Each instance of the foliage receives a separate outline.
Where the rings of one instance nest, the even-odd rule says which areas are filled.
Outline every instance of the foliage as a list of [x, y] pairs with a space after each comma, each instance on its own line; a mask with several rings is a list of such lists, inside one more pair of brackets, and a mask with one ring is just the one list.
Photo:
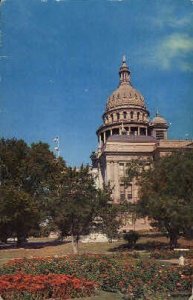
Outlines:
[[46, 275], [33, 275], [21, 273], [18, 273], [10, 275], [4, 275], [0, 277], [0, 293], [4, 300], [27, 299], [36, 299], [40, 300], [53, 298], [66, 299], [72, 298], [79, 297], [91, 296], [95, 291], [97, 284], [91, 281], [88, 281], [83, 279], [79, 279], [69, 275], [50, 274]]
[[33, 201], [31, 201], [29, 194], [23, 191], [18, 191], [18, 189], [8, 185], [6, 188], [0, 187], [0, 192], [1, 196], [0, 201], [0, 214], [1, 218], [0, 225], [0, 233], [1, 237], [5, 237], [5, 239], [14, 233], [17, 237], [19, 243], [23, 241], [27, 236], [29, 231], [37, 225], [39, 221], [39, 213], [37, 207]]
[[104, 187], [103, 191], [97, 189], [93, 178], [88, 167], [81, 166], [79, 170], [66, 167], [64, 161], [60, 158], [56, 160], [48, 145], [41, 142], [32, 144], [30, 147], [22, 140], [10, 139], [0, 139], [0, 152], [1, 184], [0, 191], [1, 195], [0, 206], [0, 239], [5, 242], [8, 237], [17, 237], [18, 244], [27, 238], [30, 233], [37, 235], [41, 233], [42, 224], [47, 224], [46, 229], [56, 226], [60, 230], [62, 238], [71, 234], [74, 251], [77, 252], [80, 236], [87, 234], [96, 227], [96, 223], [97, 218], [102, 220], [102, 230], [106, 232], [111, 240], [118, 231], [117, 208], [110, 203], [110, 190]]
[[156, 299], [152, 297], [163, 292], [165, 296], [165, 300], [170, 298], [171, 293], [176, 292], [190, 292], [193, 270], [192, 266], [182, 267], [158, 263], [151, 259], [139, 260], [135, 260], [130, 257], [130, 254], [119, 254], [115, 255], [73, 255], [61, 258], [28, 259], [13, 261], [6, 265], [0, 269], [0, 274], [12, 274], [20, 272], [31, 274], [49, 274], [54, 273], [70, 275], [79, 278], [85, 278], [90, 281], [98, 282], [101, 289], [111, 291], [118, 291], [125, 295], [127, 295], [128, 299]]
[[59, 179], [61, 172], [65, 167], [65, 163], [62, 159], [56, 160], [48, 145], [40, 142], [29, 146], [22, 140], [10, 139], [0, 139], [0, 159], [1, 179], [0, 196], [1, 194], [0, 207], [0, 239], [6, 243], [7, 238], [16, 236], [19, 243], [26, 238], [32, 229], [37, 229], [40, 222], [46, 219], [48, 211], [47, 208], [52, 191], [57, 188], [57, 183]]
[[132, 248], [133, 248], [140, 237], [138, 232], [134, 231], [135, 230], [130, 230], [130, 231], [123, 234], [123, 238], [126, 242], [127, 241], [129, 247]]
[[93, 231], [101, 230], [106, 233], [111, 240], [116, 235], [118, 228], [119, 221], [116, 219], [117, 215], [117, 210], [115, 206], [113, 206], [110, 196], [111, 191], [108, 186], [101, 190], [97, 189], [92, 175], [89, 170], [88, 166], [81, 166], [80, 170], [69, 168], [67, 168], [61, 179], [57, 193], [54, 198], [54, 205], [51, 205], [51, 215], [53, 220], [60, 230], [62, 237], [71, 236], [74, 254], [78, 252], [78, 246], [81, 235], [86, 235]]
[[149, 162], [150, 161], [145, 161], [138, 157], [137, 159], [133, 159], [127, 163], [126, 175], [123, 179], [125, 185], [128, 186], [129, 183], [133, 181], [134, 178], [139, 178], [140, 174], [144, 171], [145, 167]]
[[139, 213], [143, 216], [147, 216], [153, 220], [152, 225], [155, 226], [168, 235], [170, 239], [170, 247], [172, 248], [176, 247], [179, 236], [184, 234], [192, 228], [193, 220], [193, 183], [192, 179], [193, 169], [193, 151], [179, 151], [156, 161], [152, 167], [148, 170], [143, 172], [140, 181], [141, 190], [140, 191], [140, 200], [138, 206]]
[[89, 233], [92, 227], [94, 217], [96, 213], [97, 197], [97, 190], [95, 186], [93, 177], [89, 172], [89, 168], [87, 167], [81, 166], [80, 170], [70, 168], [67, 168], [61, 179], [56, 196], [54, 200], [54, 205], [55, 206], [51, 205], [51, 214], [54, 221], [60, 230], [62, 238], [69, 235], [72, 237], [73, 248], [76, 253], [78, 250], [78, 244], [81, 235]]
[[[105, 234], [106, 234], [109, 239], [110, 243], [114, 239], [118, 237], [119, 233], [119, 229], [122, 223], [122, 221], [120, 215], [124, 208], [124, 203], [122, 203], [118, 205], [113, 203], [111, 196], [112, 191], [109, 185], [105, 186], [104, 186], [102, 190], [98, 190], [98, 204], [96, 208], [96, 211], [97, 217], [95, 221], [94, 228], [95, 226], [97, 231], [101, 231]], [[98, 219], [100, 221], [96, 222]]]

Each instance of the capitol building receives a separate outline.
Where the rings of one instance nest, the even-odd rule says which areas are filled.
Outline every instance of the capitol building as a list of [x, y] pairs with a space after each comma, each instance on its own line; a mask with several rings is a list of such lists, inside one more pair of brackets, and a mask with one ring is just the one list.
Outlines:
[[132, 160], [140, 160], [148, 166], [153, 161], [176, 150], [183, 148], [185, 149], [193, 147], [192, 141], [184, 140], [168, 140], [168, 131], [169, 125], [166, 119], [158, 113], [151, 120], [150, 115], [143, 96], [132, 84], [130, 71], [127, 64], [124, 56], [119, 71], [119, 87], [111, 94], [107, 100], [105, 111], [102, 117], [103, 121], [102, 125], [97, 129], [98, 147], [96, 151], [92, 153], [91, 157], [92, 161], [92, 172], [96, 179], [97, 186], [102, 188], [104, 184], [110, 184], [112, 191], [112, 198], [115, 204], [125, 200], [134, 204], [139, 199], [137, 183], [135, 179], [126, 186], [123, 181], [126, 172], [128, 163]]

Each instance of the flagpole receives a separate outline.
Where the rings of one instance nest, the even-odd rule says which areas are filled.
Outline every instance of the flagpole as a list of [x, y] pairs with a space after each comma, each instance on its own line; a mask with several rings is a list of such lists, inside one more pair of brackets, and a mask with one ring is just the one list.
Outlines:
[[54, 148], [56, 157], [58, 159], [60, 155], [60, 145], [59, 136], [56, 136], [53, 140], [56, 145]]

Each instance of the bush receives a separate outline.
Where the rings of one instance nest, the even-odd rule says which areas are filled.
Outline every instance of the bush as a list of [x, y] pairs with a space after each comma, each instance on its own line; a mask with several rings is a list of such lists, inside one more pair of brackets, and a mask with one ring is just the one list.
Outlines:
[[130, 230], [130, 231], [123, 234], [123, 238], [126, 242], [127, 240], [128, 245], [130, 248], [134, 248], [134, 247], [136, 243], [140, 237], [138, 233], [139, 232], [133, 231], [135, 230]]

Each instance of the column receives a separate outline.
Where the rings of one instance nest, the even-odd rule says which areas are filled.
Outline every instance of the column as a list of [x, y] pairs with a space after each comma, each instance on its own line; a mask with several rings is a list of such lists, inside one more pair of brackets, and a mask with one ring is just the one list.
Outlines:
[[101, 147], [102, 144], [101, 133], [99, 136], [99, 144]]
[[140, 127], [138, 127], [138, 132], [137, 133], [139, 137], [140, 134]]
[[102, 133], [104, 134], [104, 143], [106, 143], [106, 132]]
[[119, 166], [118, 162], [114, 162], [114, 184], [113, 197], [114, 202], [119, 202], [120, 197], [119, 184]]
[[105, 181], [107, 185], [109, 183], [111, 178], [111, 176], [110, 172], [111, 174], [110, 170], [111, 172], [110, 167], [110, 162], [107, 161], [106, 164], [106, 176]]

